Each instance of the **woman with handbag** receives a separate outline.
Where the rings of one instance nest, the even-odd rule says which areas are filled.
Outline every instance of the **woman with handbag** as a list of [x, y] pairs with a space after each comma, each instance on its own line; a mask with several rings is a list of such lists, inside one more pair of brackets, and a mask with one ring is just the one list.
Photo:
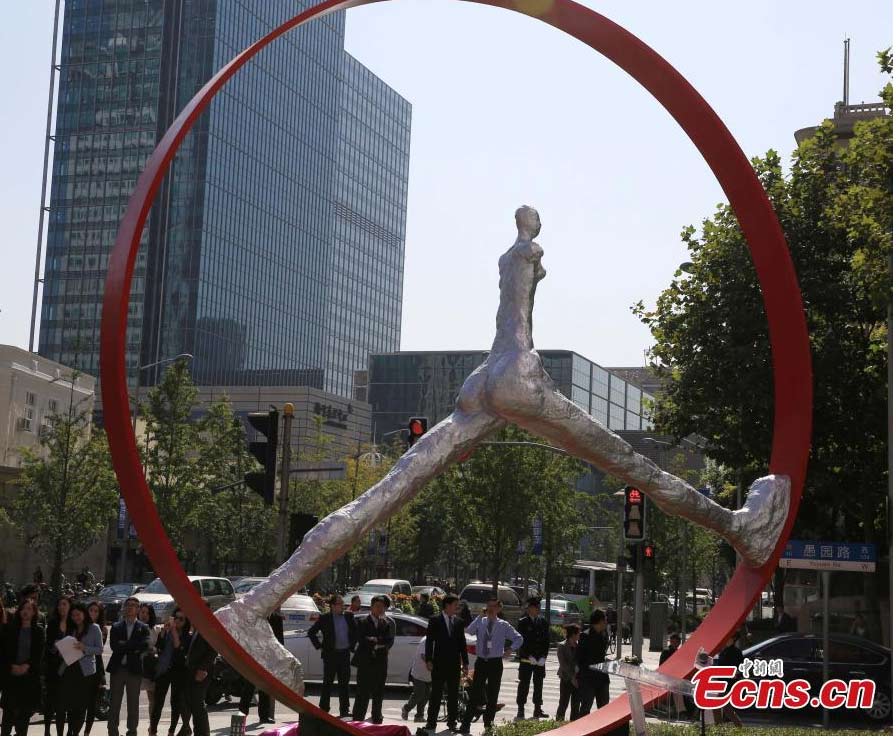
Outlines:
[[51, 735], [51, 723], [56, 722], [56, 735], [62, 735], [65, 721], [65, 713], [60, 704], [61, 696], [61, 678], [65, 668], [65, 664], [56, 647], [55, 643], [69, 634], [71, 623], [69, 616], [72, 602], [71, 597], [61, 597], [57, 602], [54, 610], [47, 624], [45, 660], [44, 665], [46, 696], [44, 707], [44, 735]]
[[74, 603], [70, 613], [71, 624], [70, 634], [77, 641], [73, 647], [82, 652], [82, 657], [66, 667], [61, 679], [60, 706], [68, 723], [68, 735], [78, 735], [85, 721], [96, 675], [96, 656], [101, 654], [103, 650], [102, 634], [99, 626], [91, 622], [87, 607], [82, 603]]
[[37, 624], [38, 611], [36, 603], [26, 598], [4, 630], [0, 642], [0, 662], [4, 663], [0, 676], [4, 683], [3, 694], [0, 702], [3, 712], [0, 734], [10, 735], [14, 726], [17, 734], [25, 735], [32, 716], [40, 705], [41, 690], [40, 677], [44, 661], [45, 645], [44, 629]]
[[149, 604], [144, 603], [140, 605], [138, 612], [138, 620], [147, 625], [149, 630], [148, 648], [142, 657], [142, 663], [143, 679], [141, 685], [141, 689], [146, 691], [150, 715], [154, 706], [156, 668], [158, 660], [156, 645], [161, 628], [157, 624], [157, 619], [154, 608]]
[[[96, 666], [96, 671], [93, 677], [91, 693], [88, 703], [85, 725], [85, 735], [90, 735], [94, 721], [97, 715], [97, 706], [101, 693], [106, 687], [105, 669], [101, 652], [95, 656]], [[105, 613], [104, 608], [100, 602], [94, 601], [88, 605], [88, 612], [91, 622], [99, 627], [102, 635], [102, 642], [105, 647], [108, 637], [108, 628], [105, 623]], [[101, 714], [100, 719], [104, 718]]]

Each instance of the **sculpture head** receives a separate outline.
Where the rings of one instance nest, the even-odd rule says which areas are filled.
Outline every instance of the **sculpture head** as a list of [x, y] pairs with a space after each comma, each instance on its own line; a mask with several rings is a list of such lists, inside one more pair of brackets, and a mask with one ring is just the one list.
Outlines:
[[534, 238], [539, 234], [541, 226], [540, 218], [537, 210], [527, 205], [523, 205], [516, 210], [515, 219], [520, 238], [526, 240], [530, 240]]

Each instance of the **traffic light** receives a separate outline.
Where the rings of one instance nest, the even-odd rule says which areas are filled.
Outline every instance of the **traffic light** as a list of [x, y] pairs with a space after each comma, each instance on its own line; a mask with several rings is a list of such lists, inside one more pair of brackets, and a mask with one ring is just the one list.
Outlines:
[[265, 440], [256, 440], [248, 443], [249, 450], [262, 466], [264, 470], [259, 472], [248, 472], [244, 474], [244, 479], [247, 486], [261, 496], [267, 505], [272, 505], [274, 498], [277, 460], [277, 450], [279, 413], [275, 408], [267, 412], [256, 412], [248, 413], [247, 420], [257, 433], [263, 436]]
[[318, 517], [309, 514], [301, 513], [294, 513], [290, 515], [289, 544], [289, 552], [294, 551], [301, 543], [304, 537], [318, 522]]
[[426, 432], [428, 428], [428, 418], [424, 417], [411, 417], [408, 422], [408, 449], [410, 449]]
[[623, 530], [623, 539], [628, 542], [640, 542], [644, 540], [646, 532], [646, 496], [640, 489], [630, 486], [626, 486], [624, 492], [625, 496]]
[[655, 565], [656, 551], [654, 544], [651, 542], [644, 542], [642, 545], [642, 556], [646, 567], [651, 568]]

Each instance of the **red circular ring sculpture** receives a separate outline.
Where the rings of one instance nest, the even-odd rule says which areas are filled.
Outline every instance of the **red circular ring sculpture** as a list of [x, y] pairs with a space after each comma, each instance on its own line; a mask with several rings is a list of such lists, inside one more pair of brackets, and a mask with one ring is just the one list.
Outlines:
[[[791, 477], [790, 511], [777, 545], [761, 569], [740, 564], [720, 599], [695, 633], [659, 670], [676, 677], [689, 678], [698, 649], [715, 653], [745, 618], [773, 571], [790, 534], [801, 500], [810, 443], [812, 402], [810, 349], [800, 290], [784, 235], [771, 205], [747, 158], [721, 120], [692, 86], [658, 54], [633, 35], [600, 14], [570, 0], [470, 0], [480, 4], [520, 12], [552, 26], [587, 44], [623, 69], [656, 98], [684, 130], [705, 159], [726, 194], [742, 228], [757, 274], [767, 314], [774, 372], [775, 415], [769, 472]], [[344, 733], [363, 734], [322, 711], [272, 677], [224, 629], [187, 579], [160, 521], [143, 472], [131, 423], [125, 359], [127, 316], [130, 287], [141, 233], [156, 193], [179, 146], [193, 124], [228, 80], [262, 49], [293, 28], [330, 13], [383, 0], [328, 0], [300, 13], [248, 47], [217, 72], [184, 108], [151, 155], [130, 199], [110, 258], [103, 303], [100, 362], [105, 425], [117, 478], [146, 553], [165, 585], [212, 646], [250, 681], [286, 705], [326, 721]], [[599, 710], [549, 733], [556, 735], [600, 734], [630, 719], [628, 700], [624, 695]], [[643, 688], [645, 704], [656, 700], [663, 692]]]

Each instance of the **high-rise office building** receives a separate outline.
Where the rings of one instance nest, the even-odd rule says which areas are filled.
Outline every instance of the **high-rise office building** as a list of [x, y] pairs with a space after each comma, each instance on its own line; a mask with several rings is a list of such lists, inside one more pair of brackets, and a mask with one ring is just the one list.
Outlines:
[[[344, 50], [344, 13], [336, 13], [291, 32], [261, 53], [232, 79], [187, 137], [156, 200], [142, 239], [131, 292], [126, 361], [133, 378], [139, 367], [183, 353], [192, 353], [194, 379], [208, 385], [307, 385], [348, 396], [354, 370], [366, 367], [368, 353], [395, 350], [399, 347], [411, 105]], [[148, 156], [181, 109], [215, 70], [254, 40], [310, 3], [290, 0], [66, 0], [63, 22], [61, 63], [39, 353], [97, 374], [102, 293], [108, 258], [125, 205]], [[151, 384], [155, 375], [144, 371], [139, 381]]]

